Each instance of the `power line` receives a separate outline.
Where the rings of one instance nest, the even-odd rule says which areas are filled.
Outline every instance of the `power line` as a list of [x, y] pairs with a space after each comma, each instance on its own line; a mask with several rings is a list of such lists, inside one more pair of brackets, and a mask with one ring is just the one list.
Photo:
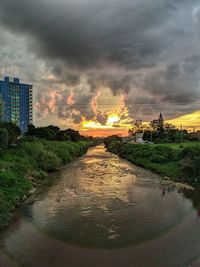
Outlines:
[[[186, 102], [182, 103], [165, 103], [155, 104], [139, 103], [135, 103], [127, 105], [125, 106], [127, 107], [139, 105], [150, 106], [155, 106], [172, 105], [183, 105], [187, 104], [185, 103], [190, 104], [188, 103], [193, 104], [191, 103], [195, 104], [199, 104], [200, 106], [200, 102]], [[80, 108], [86, 108], [91, 106], [89, 105], [70, 105], [72, 106], [68, 105], [54, 105], [57, 107], [64, 107], [77, 108], [75, 107]], [[120, 104], [97, 104], [98, 107], [111, 106], [117, 106]], [[50, 106], [48, 105], [39, 105], [39, 107], [43, 107], [45, 108]]]

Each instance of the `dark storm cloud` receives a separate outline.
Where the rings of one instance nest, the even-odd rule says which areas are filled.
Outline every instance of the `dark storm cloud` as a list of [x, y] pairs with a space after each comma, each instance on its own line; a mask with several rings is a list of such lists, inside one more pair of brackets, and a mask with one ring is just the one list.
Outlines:
[[168, 64], [163, 70], [157, 70], [150, 74], [145, 76], [144, 82], [142, 87], [144, 91], [141, 97], [140, 92], [141, 91], [131, 92], [128, 98], [126, 100], [126, 104], [129, 110], [130, 114], [135, 114], [136, 117], [146, 119], [149, 117], [153, 117], [160, 112], [162, 112], [169, 118], [175, 117], [195, 110], [199, 109], [200, 81], [199, 77], [200, 69], [200, 55], [195, 55], [172, 64]]
[[166, 69], [162, 71], [159, 71], [147, 77], [145, 81], [144, 88], [155, 96], [156, 95], [161, 97], [164, 102], [173, 102], [173, 101], [178, 103], [191, 102], [198, 100], [199, 92], [200, 78], [199, 80], [200, 66], [200, 56], [196, 55], [198, 56], [193, 56], [186, 59], [173, 64], [168, 65]]
[[103, 74], [94, 72], [96, 73], [88, 74], [88, 78], [87, 81], [90, 87], [91, 91], [95, 91], [99, 88], [104, 87], [112, 89], [113, 94], [116, 95], [120, 94], [121, 93], [128, 93], [132, 86], [137, 86], [137, 81], [135, 76], [134, 78], [132, 74], [120, 73], [103, 73]]
[[[141, 102], [143, 113], [149, 113], [142, 107], [148, 103], [155, 107], [156, 103], [192, 102], [199, 97], [200, 52], [199, 48], [200, 34], [199, 28], [200, 24], [200, 5], [198, 0], [122, 0], [61, 0], [57, 1], [49, 0], [36, 0], [32, 1], [22, 0], [0, 0], [0, 20], [2, 27], [25, 37], [28, 42], [29, 50], [45, 61], [51, 71], [56, 77], [56, 83], [64, 83], [68, 86], [79, 87], [80, 91], [86, 89], [80, 86], [82, 76], [86, 76], [87, 84], [91, 90], [84, 94], [77, 94], [76, 103], [89, 103], [97, 90], [102, 87], [109, 87], [114, 94], [127, 93], [127, 104], [132, 115], [136, 112], [132, 105], [138, 106], [137, 101]], [[173, 108], [172, 112], [184, 113], [184, 107]], [[91, 109], [85, 112], [87, 119], [91, 117]], [[75, 122], [80, 117], [79, 113], [74, 113]], [[100, 114], [99, 119], [103, 124], [104, 119]], [[61, 110], [59, 116], [67, 114]], [[64, 100], [66, 94], [62, 92]], [[191, 105], [191, 111], [195, 107]]]
[[56, 81], [60, 83], [65, 83], [67, 85], [71, 86], [75, 86], [79, 84], [80, 82], [80, 75], [76, 74], [78, 73], [70, 72], [69, 70], [67, 71], [63, 65], [59, 64], [55, 65], [51, 70], [52, 72], [55, 76], [60, 78], [60, 79]]
[[[196, 2], [194, 0], [182, 7], [182, 5], [188, 1], [168, 1], [164, 0], [150, 1], [145, 0], [141, 1], [136, 1], [126, 0], [122, 2], [114, 0], [106, 1], [93, 1], [89, 0], [83, 1], [60, 1], [36, 0], [32, 1], [22, 0], [2, 0], [0, 4], [1, 10], [1, 22], [8, 28], [27, 34], [37, 42], [37, 48], [40, 55], [53, 59], [59, 59], [71, 67], [82, 69], [89, 68], [93, 68], [105, 63], [111, 63], [130, 68], [149, 67], [158, 64], [156, 60], [163, 51], [168, 50], [170, 43], [167, 36], [163, 39], [165, 33], [172, 33], [172, 38], [174, 30], [184, 36], [188, 35], [187, 29], [175, 27], [175, 23], [172, 28], [165, 29], [165, 25], [177, 15], [188, 6], [192, 9], [192, 3]], [[165, 30], [162, 36], [161, 30]]]
[[160, 4], [139, 4], [132, 1], [124, 1], [123, 3], [118, 1], [82, 1], [73, 3], [69, 1], [62, 2], [42, 1], [27, 1], [23, 0], [13, 1], [6, 1], [1, 1], [1, 19], [2, 23], [11, 29], [21, 32], [27, 33], [37, 41], [38, 51], [42, 56], [58, 59], [65, 62], [71, 66], [83, 69], [96, 66], [104, 63], [104, 61], [122, 65], [134, 68], [151, 65], [153, 64], [152, 57], [158, 53], [163, 49], [164, 42], [161, 47], [159, 39], [152, 38], [145, 35], [145, 31], [154, 27], [160, 22], [170, 16], [170, 8], [163, 9]]

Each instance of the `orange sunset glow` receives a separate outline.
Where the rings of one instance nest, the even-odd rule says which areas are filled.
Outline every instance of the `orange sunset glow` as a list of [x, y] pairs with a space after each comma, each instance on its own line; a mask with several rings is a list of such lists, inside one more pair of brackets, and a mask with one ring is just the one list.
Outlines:
[[[129, 129], [131, 129], [135, 120], [140, 118], [139, 114], [129, 114], [129, 111], [125, 104], [125, 95], [113, 96], [109, 89], [105, 88], [103, 90], [104, 93], [96, 92], [87, 106], [78, 106], [76, 103], [77, 96], [72, 89], [63, 101], [65, 104], [63, 118], [59, 123], [61, 128], [73, 127], [80, 131], [82, 135], [93, 136], [99, 136], [103, 137], [115, 134], [127, 137]], [[55, 124], [55, 117], [61, 107], [57, 106], [58, 100], [64, 98], [59, 91], [49, 89], [48, 96], [42, 95], [39, 101], [35, 105], [36, 110], [39, 110], [42, 115], [41, 122], [45, 116], [47, 124]], [[163, 115], [166, 122], [174, 125], [180, 129], [181, 127], [189, 131], [200, 130], [200, 110], [170, 119], [166, 118], [164, 113], [161, 108], [160, 112], [163, 112]], [[159, 114], [154, 113], [149, 120], [142, 119], [146, 124], [152, 119], [157, 119]], [[78, 124], [74, 123], [71, 117], [73, 114], [80, 117]], [[85, 114], [85, 110], [89, 109], [91, 114], [89, 119]], [[102, 122], [99, 118], [99, 115], [103, 120]]]
[[[84, 135], [88, 135], [96, 137], [97, 136], [101, 136], [103, 137], [115, 134], [117, 135], [126, 136], [128, 135], [128, 130], [132, 128], [132, 124], [116, 124], [121, 121], [119, 114], [110, 113], [108, 117], [107, 121], [105, 125], [103, 125], [95, 121], [83, 121], [82, 124], [81, 133]], [[199, 110], [189, 114], [188, 114], [175, 118], [168, 120], [166, 120], [166, 122], [174, 125], [178, 128], [181, 128], [189, 130], [187, 131], [199, 130], [200, 128], [200, 110]]]
[[0, 0], [0, 186], [0, 267], [182, 267], [200, 267], [200, 0], [31, 0]]
[[174, 125], [179, 128], [181, 127], [190, 131], [196, 130], [200, 130], [200, 110], [198, 110], [192, 113], [188, 114], [175, 118], [171, 119], [172, 120], [167, 120], [168, 123], [172, 123]]
[[82, 134], [86, 135], [95, 136], [102, 136], [102, 137], [115, 134], [125, 136], [128, 134], [128, 130], [131, 129], [132, 125], [130, 124], [124, 124], [120, 123], [121, 119], [119, 115], [117, 114], [112, 113], [108, 115], [108, 117], [107, 121], [104, 126], [98, 122], [94, 121], [83, 121], [81, 130]]

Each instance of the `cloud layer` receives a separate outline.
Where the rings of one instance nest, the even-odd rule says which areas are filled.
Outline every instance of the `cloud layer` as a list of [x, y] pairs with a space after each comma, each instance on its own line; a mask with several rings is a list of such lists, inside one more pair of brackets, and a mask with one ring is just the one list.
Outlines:
[[[1, 63], [6, 65], [8, 71], [13, 62], [17, 69], [10, 71], [17, 73], [17, 71], [24, 73], [25, 78], [38, 83], [38, 100], [41, 100], [41, 95], [47, 94], [48, 98], [54, 98], [53, 94], [49, 94], [49, 88], [53, 88], [59, 94], [56, 103], [61, 105], [63, 100], [58, 99], [66, 99], [72, 90], [76, 93], [74, 110], [83, 104], [88, 106], [88, 110], [84, 109], [72, 113], [75, 122], [79, 121], [80, 113], [88, 118], [93, 117], [91, 103], [98, 91], [104, 88], [110, 88], [114, 95], [126, 94], [126, 104], [131, 116], [146, 116], [152, 109], [152, 115], [163, 110], [167, 117], [172, 117], [178, 114], [183, 114], [198, 109], [198, 102], [200, 91], [199, 83], [200, 63], [200, 51], [199, 47], [200, 35], [200, 6], [197, 0], [126, 0], [122, 1], [116, 0], [61, 0], [57, 1], [49, 0], [36, 0], [32, 1], [20, 0], [0, 0], [0, 16], [1, 30], [5, 37], [6, 42], [2, 43]], [[11, 51], [17, 45], [13, 43], [14, 35], [17, 40], [23, 39], [22, 43], [17, 46], [17, 52], [11, 55]], [[58, 109], [57, 116], [61, 118], [66, 115], [64, 103], [62, 108]], [[105, 119], [99, 113], [98, 120], [103, 123]], [[28, 57], [32, 64], [26, 62]], [[23, 56], [18, 60], [20, 52]], [[8, 31], [14, 34], [9, 36]]]

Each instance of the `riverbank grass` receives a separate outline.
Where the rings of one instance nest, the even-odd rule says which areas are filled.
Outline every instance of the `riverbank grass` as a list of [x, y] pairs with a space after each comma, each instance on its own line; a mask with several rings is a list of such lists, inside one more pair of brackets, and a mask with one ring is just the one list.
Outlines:
[[133, 144], [118, 142], [113, 142], [108, 148], [109, 151], [118, 155], [123, 158], [124, 158], [137, 165], [144, 167], [153, 171], [163, 176], [166, 176], [177, 182], [186, 182], [192, 185], [200, 185], [200, 142], [193, 142], [174, 144], [147, 145], [139, 144]]
[[0, 151], [0, 229], [6, 226], [10, 220], [12, 215], [12, 212], [19, 203], [26, 198], [30, 191], [33, 187], [42, 184], [45, 179], [48, 175], [48, 172], [55, 171], [69, 162], [87, 152], [88, 148], [94, 144], [92, 142], [84, 141], [77, 142], [55, 141], [38, 140], [33, 138], [28, 141], [22, 141], [18, 147], [10, 149], [6, 151]]

